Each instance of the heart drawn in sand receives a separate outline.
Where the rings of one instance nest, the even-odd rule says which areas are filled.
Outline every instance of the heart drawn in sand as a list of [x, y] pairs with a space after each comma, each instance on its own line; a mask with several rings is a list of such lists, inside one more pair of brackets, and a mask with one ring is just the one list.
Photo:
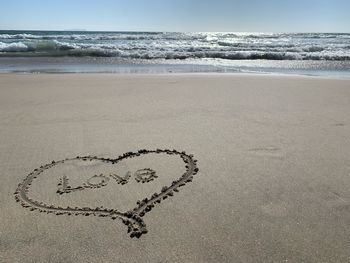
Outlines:
[[[131, 237], [139, 237], [143, 234], [147, 233], [146, 225], [142, 218], [147, 212], [151, 211], [154, 206], [170, 196], [174, 196], [174, 192], [178, 192], [178, 188], [193, 180], [193, 175], [198, 173], [197, 162], [192, 156], [176, 150], [159, 149], [155, 150], [149, 150], [143, 149], [136, 152], [128, 152], [123, 154], [115, 159], [103, 158], [95, 156], [78, 156], [74, 158], [69, 158], [59, 161], [52, 161], [52, 163], [44, 165], [28, 174], [26, 178], [18, 186], [14, 194], [16, 201], [21, 203], [22, 206], [28, 208], [32, 211], [51, 213], [58, 215], [92, 215], [102, 217], [108, 217], [114, 220], [119, 218], [127, 227]], [[136, 200], [136, 206], [129, 209], [125, 212], [119, 210], [115, 208], [106, 208], [102, 206], [96, 207], [73, 207], [56, 204], [50, 204], [34, 195], [30, 195], [31, 191], [38, 179], [46, 180], [50, 180], [50, 177], [45, 178], [46, 171], [56, 169], [68, 163], [73, 164], [77, 162], [101, 162], [114, 166], [128, 159], [135, 159], [151, 154], [178, 157], [183, 161], [184, 167], [184, 173], [178, 178], [169, 183], [168, 186], [163, 186], [159, 192], [156, 192], [140, 200]], [[60, 177], [55, 195], [61, 196], [68, 195], [85, 190], [95, 189], [102, 190], [113, 181], [115, 185], [110, 187], [124, 187], [131, 179], [139, 185], [148, 184], [158, 177], [156, 171], [150, 168], [144, 168], [130, 173], [129, 171], [123, 176], [117, 173], [103, 174], [96, 174], [91, 176], [80, 185], [70, 186], [67, 175]], [[112, 195], [117, 197], [118, 192], [110, 191]], [[52, 198], [47, 199], [52, 200]]]

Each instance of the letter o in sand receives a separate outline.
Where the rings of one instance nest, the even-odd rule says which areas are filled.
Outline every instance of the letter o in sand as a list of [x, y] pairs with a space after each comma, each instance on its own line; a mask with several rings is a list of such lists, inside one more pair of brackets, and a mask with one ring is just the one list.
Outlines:
[[109, 181], [109, 178], [101, 174], [99, 175], [95, 175], [90, 178], [87, 180], [87, 184], [91, 187], [97, 188], [102, 187], [107, 185]]

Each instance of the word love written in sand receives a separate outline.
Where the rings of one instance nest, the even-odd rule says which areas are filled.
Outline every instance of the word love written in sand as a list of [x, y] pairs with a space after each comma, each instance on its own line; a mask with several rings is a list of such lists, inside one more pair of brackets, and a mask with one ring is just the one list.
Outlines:
[[[139, 237], [147, 231], [143, 216], [163, 200], [171, 196], [187, 183], [192, 181], [194, 175], [198, 173], [197, 162], [191, 155], [175, 150], [162, 149], [152, 150], [143, 149], [138, 151], [125, 153], [115, 159], [103, 158], [95, 156], [89, 156], [69, 158], [44, 165], [28, 174], [26, 178], [18, 186], [15, 192], [15, 200], [31, 210], [59, 215], [76, 215], [108, 217], [114, 220], [119, 218], [127, 227], [131, 237]], [[95, 202], [104, 202], [103, 205]], [[106, 205], [114, 208], [105, 208]]]
[[[123, 185], [128, 183], [131, 176], [130, 170], [123, 176], [113, 173], [106, 176], [102, 174], [93, 176], [89, 178], [86, 182], [79, 186], [73, 187], [69, 184], [69, 180], [67, 176], [63, 176], [58, 184], [58, 188], [57, 193], [59, 194], [70, 193], [75, 191], [79, 191], [87, 189], [91, 189], [100, 188], [105, 186], [109, 183], [110, 177], [114, 179], [119, 184]], [[147, 183], [153, 181], [157, 176], [155, 171], [149, 168], [146, 168], [135, 171], [135, 179], [138, 183], [142, 182], [143, 183]]]

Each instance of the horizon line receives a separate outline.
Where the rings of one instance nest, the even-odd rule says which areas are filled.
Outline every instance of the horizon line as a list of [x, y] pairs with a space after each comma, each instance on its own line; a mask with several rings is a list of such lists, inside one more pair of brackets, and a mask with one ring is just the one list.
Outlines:
[[51, 31], [60, 32], [107, 32], [116, 33], [120, 32], [125, 33], [131, 32], [130, 33], [136, 32], [134, 33], [264, 33], [268, 34], [289, 33], [293, 34], [303, 33], [307, 34], [308, 33], [313, 33], [336, 34], [350, 34], [350, 31], [346, 32], [338, 32], [312, 31], [314, 32], [308, 31], [171, 31], [173, 30], [167, 31], [145, 30], [100, 30], [78, 29], [0, 29], [0, 31], [28, 31], [47, 32]]

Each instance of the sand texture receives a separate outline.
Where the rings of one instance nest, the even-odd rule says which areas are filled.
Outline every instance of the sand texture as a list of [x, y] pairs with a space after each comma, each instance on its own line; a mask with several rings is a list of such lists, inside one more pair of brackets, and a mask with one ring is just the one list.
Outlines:
[[220, 74], [150, 75], [86, 74], [0, 74], [0, 262], [293, 262], [350, 262], [350, 81], [309, 77], [264, 76]]

